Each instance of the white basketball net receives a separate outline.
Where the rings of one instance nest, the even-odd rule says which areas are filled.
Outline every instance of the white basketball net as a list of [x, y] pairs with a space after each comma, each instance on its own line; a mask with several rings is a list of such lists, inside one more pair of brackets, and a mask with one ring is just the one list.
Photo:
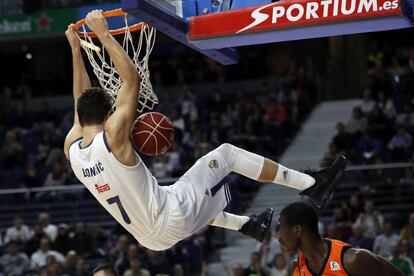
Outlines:
[[[128, 25], [127, 15], [124, 15], [125, 27], [126, 30], [123, 35], [123, 39], [121, 45], [130, 57], [133, 63], [138, 70], [140, 77], [141, 77], [138, 103], [138, 113], [146, 109], [152, 110], [158, 102], [158, 98], [154, 92], [150, 80], [150, 73], [148, 64], [149, 58], [155, 43], [156, 30], [148, 25], [146, 25], [138, 31], [139, 35], [138, 43], [134, 43], [132, 35]], [[92, 38], [88, 34], [85, 25], [82, 25], [82, 30], [78, 30], [83, 33], [83, 37], [80, 36], [82, 47], [86, 53], [91, 64], [94, 72], [104, 90], [115, 100], [122, 83], [118, 73], [109, 55], [103, 46], [101, 48], [95, 45]]]

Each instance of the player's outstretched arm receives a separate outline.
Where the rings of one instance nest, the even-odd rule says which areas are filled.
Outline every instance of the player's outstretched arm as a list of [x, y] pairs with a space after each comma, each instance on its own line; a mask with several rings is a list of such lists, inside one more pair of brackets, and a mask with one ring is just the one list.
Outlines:
[[122, 81], [122, 86], [118, 92], [115, 104], [116, 110], [108, 120], [105, 126], [105, 129], [108, 133], [109, 138], [112, 139], [114, 143], [129, 141], [129, 131], [136, 117], [138, 98], [138, 93], [140, 78], [138, 72], [130, 58], [124, 50], [109, 32], [106, 20], [101, 10], [95, 10], [86, 15], [86, 23], [96, 34], [98, 38], [109, 54]]
[[379, 276], [402, 276], [405, 275], [384, 258], [374, 254], [368, 250], [360, 249], [355, 249], [351, 248], [346, 251], [344, 255], [344, 266], [349, 275], [356, 276], [372, 275]]
[[81, 53], [80, 40], [72, 28], [73, 24], [70, 24], [65, 34], [71, 47], [72, 56], [73, 72], [73, 87], [74, 109], [74, 122], [72, 128], [66, 137], [64, 145], [64, 153], [68, 159], [68, 154], [69, 148], [73, 141], [77, 139], [82, 136], [82, 128], [79, 122], [76, 106], [78, 98], [84, 90], [91, 87], [91, 83], [85, 67]]

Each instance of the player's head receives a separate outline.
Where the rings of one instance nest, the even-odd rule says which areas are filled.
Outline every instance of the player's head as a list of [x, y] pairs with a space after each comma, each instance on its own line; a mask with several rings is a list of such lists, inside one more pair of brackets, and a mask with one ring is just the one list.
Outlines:
[[112, 106], [112, 99], [102, 88], [96, 87], [91, 88], [87, 89], [80, 95], [78, 99], [76, 108], [81, 126], [86, 126], [103, 124], [109, 116]]
[[93, 276], [119, 276], [118, 272], [116, 270], [112, 264], [101, 264], [93, 270]]
[[301, 242], [305, 239], [319, 238], [320, 236], [318, 230], [318, 218], [316, 213], [313, 208], [309, 205], [305, 203], [301, 202], [294, 202], [285, 207], [280, 213], [278, 220], [278, 228], [277, 235], [282, 247], [288, 252], [292, 252], [300, 248]]

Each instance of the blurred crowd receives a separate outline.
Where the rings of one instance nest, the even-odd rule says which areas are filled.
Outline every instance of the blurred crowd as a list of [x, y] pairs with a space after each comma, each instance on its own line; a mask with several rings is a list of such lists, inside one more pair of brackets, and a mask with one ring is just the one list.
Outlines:
[[387, 55], [382, 51], [376, 49], [369, 56], [368, 86], [364, 91], [359, 105], [354, 107], [351, 118], [346, 122], [337, 122], [337, 132], [333, 139], [328, 151], [321, 161], [321, 165], [325, 166], [339, 153], [345, 153], [354, 164], [377, 164], [395, 162], [407, 162], [413, 159], [414, 109], [414, 92], [412, 88], [414, 84], [414, 48], [403, 48]]
[[[407, 275], [414, 275], [413, 263], [414, 259], [414, 213], [410, 213], [410, 209], [405, 208], [404, 203], [411, 203], [414, 192], [414, 169], [411, 165], [393, 169], [380, 168], [385, 163], [412, 163], [414, 155], [413, 141], [414, 129], [414, 92], [412, 88], [414, 84], [414, 48], [403, 48], [383, 50], [375, 47], [368, 57], [367, 87], [364, 91], [359, 104], [353, 108], [351, 118], [346, 122], [338, 122], [336, 134], [333, 138], [328, 150], [321, 160], [321, 166], [325, 166], [332, 162], [337, 154], [342, 153], [348, 157], [350, 165], [373, 165], [379, 168], [360, 171], [350, 171], [344, 175], [343, 184], [338, 187], [337, 194], [332, 202], [333, 214], [326, 222], [325, 233], [327, 237], [336, 238], [348, 242], [355, 247], [366, 248], [388, 259]], [[380, 202], [379, 208], [389, 212], [382, 214], [376, 207], [372, 198]], [[348, 201], [344, 201], [342, 195], [351, 194]]]
[[109, 234], [103, 232], [98, 228], [92, 228], [81, 222], [77, 222], [72, 229], [66, 224], [53, 225], [50, 221], [48, 213], [39, 213], [37, 224], [31, 228], [24, 224], [24, 220], [19, 216], [15, 218], [13, 226], [8, 228], [3, 239], [4, 243], [3, 249], [0, 255], [0, 275], [11, 276], [23, 275], [72, 276], [85, 276], [90, 275], [94, 267], [98, 264], [106, 262], [111, 262], [122, 276], [132, 276], [139, 275], [143, 276], [158, 275], [199, 275], [203, 269], [202, 244], [197, 244], [197, 239], [186, 240], [179, 243], [172, 249], [162, 252], [153, 251], [142, 247], [132, 238], [120, 229], [115, 229]]

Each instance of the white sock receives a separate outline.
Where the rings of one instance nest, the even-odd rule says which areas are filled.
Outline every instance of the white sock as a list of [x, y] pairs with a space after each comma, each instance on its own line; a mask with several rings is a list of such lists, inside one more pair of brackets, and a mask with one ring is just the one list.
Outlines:
[[210, 225], [211, 225], [227, 229], [236, 230], [236, 231], [240, 230], [243, 225], [249, 220], [249, 217], [236, 215], [229, 213], [223, 211], [223, 212], [219, 213], [214, 220]]
[[278, 170], [275, 178], [273, 182], [279, 184], [287, 186], [302, 191], [310, 187], [315, 184], [315, 179], [309, 175], [300, 172], [287, 168], [280, 164], [278, 166]]

